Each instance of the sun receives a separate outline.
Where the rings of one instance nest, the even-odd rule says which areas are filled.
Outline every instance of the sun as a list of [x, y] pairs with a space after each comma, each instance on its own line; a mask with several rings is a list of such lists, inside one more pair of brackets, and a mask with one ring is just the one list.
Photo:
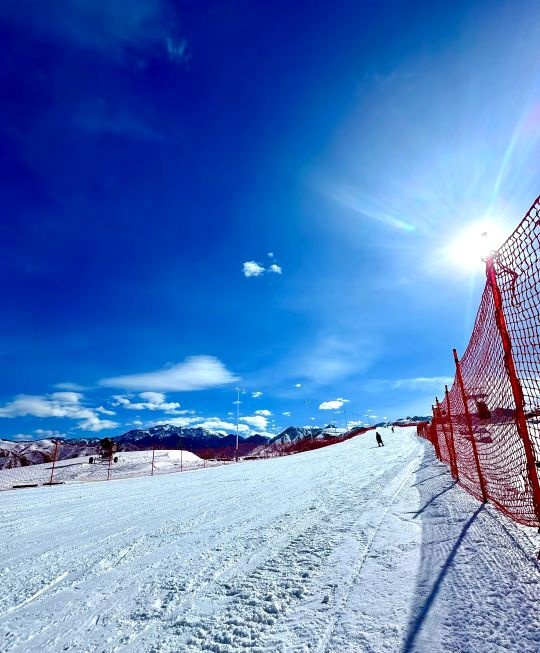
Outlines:
[[443, 251], [447, 263], [464, 271], [471, 272], [482, 270], [485, 265], [485, 260], [490, 253], [502, 244], [504, 240], [504, 233], [502, 229], [496, 222], [488, 220], [481, 220], [468, 225], [450, 241]]

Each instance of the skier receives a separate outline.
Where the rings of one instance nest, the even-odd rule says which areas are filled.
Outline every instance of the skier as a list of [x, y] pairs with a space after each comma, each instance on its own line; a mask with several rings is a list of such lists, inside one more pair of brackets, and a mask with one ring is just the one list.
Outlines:
[[384, 444], [381, 436], [378, 431], [377, 433], [376, 431], [376, 440], [378, 447], [383, 446], [384, 446]]

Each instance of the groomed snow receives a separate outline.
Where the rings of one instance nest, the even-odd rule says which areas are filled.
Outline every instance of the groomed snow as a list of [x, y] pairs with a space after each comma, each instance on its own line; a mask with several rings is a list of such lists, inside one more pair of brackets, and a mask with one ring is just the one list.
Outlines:
[[526, 653], [540, 650], [539, 592], [536, 535], [500, 516], [491, 506], [483, 506], [455, 486], [446, 468], [435, 460], [429, 444], [417, 438], [410, 427], [391, 432], [381, 428], [386, 447], [376, 448], [373, 432], [327, 448], [283, 458], [247, 462], [191, 472], [100, 483], [83, 483], [6, 492], [1, 494], [1, 546], [0, 650], [8, 652], [169, 652], [264, 653], [433, 652]]

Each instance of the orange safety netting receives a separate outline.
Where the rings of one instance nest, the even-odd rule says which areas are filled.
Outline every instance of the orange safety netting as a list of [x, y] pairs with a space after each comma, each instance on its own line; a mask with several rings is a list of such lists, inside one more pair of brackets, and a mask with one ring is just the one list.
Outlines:
[[438, 457], [450, 465], [454, 478], [477, 499], [489, 501], [517, 522], [531, 526], [540, 526], [540, 486], [538, 480], [540, 453], [540, 268], [538, 264], [540, 247], [540, 198], [538, 198], [509, 239], [486, 262], [487, 279], [470, 341], [461, 361], [456, 360], [456, 376], [453, 384], [443, 401], [434, 406], [434, 419], [430, 426], [422, 425], [418, 432], [433, 443]]

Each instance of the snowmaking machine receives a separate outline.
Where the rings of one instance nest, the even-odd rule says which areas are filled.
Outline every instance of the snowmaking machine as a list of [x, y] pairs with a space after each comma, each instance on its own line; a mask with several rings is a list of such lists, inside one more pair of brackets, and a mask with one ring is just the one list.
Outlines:
[[111, 440], [110, 438], [106, 437], [100, 441], [99, 450], [98, 454], [89, 457], [89, 463], [92, 464], [100, 462], [105, 462], [109, 463], [111, 462], [118, 463], [118, 456], [115, 455], [117, 451], [118, 445]]

